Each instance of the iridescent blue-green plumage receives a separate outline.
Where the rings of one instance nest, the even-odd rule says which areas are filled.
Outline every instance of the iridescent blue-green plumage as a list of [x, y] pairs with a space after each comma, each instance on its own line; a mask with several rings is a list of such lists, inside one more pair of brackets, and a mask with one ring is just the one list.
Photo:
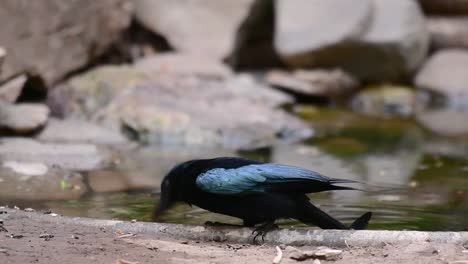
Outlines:
[[294, 166], [270, 163], [264, 163], [262, 164], [253, 164], [230, 169], [220, 168], [211, 169], [199, 175], [196, 180], [196, 183], [199, 188], [207, 192], [219, 194], [235, 194], [253, 192], [277, 191], [288, 192], [296, 192], [300, 191], [304, 193], [319, 192], [319, 191], [343, 189], [353, 189], [349, 187], [334, 186], [333, 183], [352, 183], [352, 180], [332, 179], [313, 171]]
[[307, 224], [316, 225], [324, 229], [365, 229], [371, 216], [370, 212], [361, 216], [349, 227], [333, 218], [310, 203], [306, 193], [334, 190], [354, 190], [350, 187], [335, 185], [342, 183], [355, 183], [354, 181], [343, 179], [330, 178], [313, 171], [293, 166], [287, 165], [260, 162], [248, 159], [232, 157], [188, 161], [178, 165], [172, 169], [164, 179], [161, 185], [161, 198], [154, 215], [154, 219], [175, 202], [180, 201], [195, 205], [210, 211], [240, 218], [247, 227], [262, 223], [272, 224], [278, 218], [294, 218]]

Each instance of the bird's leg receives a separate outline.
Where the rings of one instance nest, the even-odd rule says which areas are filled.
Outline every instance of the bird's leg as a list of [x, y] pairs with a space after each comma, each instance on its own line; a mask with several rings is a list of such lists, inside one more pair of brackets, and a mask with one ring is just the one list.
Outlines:
[[261, 234], [262, 242], [264, 242], [265, 235], [270, 231], [271, 231], [278, 228], [278, 227], [275, 223], [274, 225], [274, 221], [269, 221], [259, 226], [252, 231], [252, 234], [256, 234], [255, 235], [253, 239], [253, 244], [257, 244], [256, 242], [257, 236], [258, 238]]
[[241, 225], [232, 224], [226, 223], [208, 221], [207, 221], [203, 224], [206, 226], [216, 226], [223, 227], [221, 226], [228, 227], [241, 227]]

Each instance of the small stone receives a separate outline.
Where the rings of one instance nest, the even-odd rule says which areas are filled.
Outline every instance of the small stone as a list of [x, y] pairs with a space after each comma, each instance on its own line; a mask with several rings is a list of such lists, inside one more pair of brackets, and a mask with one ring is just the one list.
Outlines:
[[342, 256], [343, 251], [341, 250], [333, 249], [326, 247], [319, 247], [317, 251], [315, 252], [315, 256], [319, 258], [322, 258], [326, 260], [335, 260], [341, 258]]
[[341, 258], [342, 256], [342, 252], [344, 251], [340, 250], [333, 249], [326, 247], [319, 247], [314, 251], [315, 250], [307, 251], [303, 251], [296, 249], [295, 251], [290, 254], [290, 258], [299, 261], [301, 261], [313, 258], [328, 260], [336, 260]]
[[314, 259], [312, 263], [313, 264], [321, 264], [320, 260], [318, 259]]
[[24, 237], [23, 235], [15, 234], [11, 234], [6, 237], [17, 239], [20, 239]]
[[27, 212], [34, 212], [36, 211], [32, 208], [25, 208], [24, 211]]
[[47, 233], [43, 233], [45, 234], [41, 234], [40, 233], [39, 238], [43, 238], [45, 241], [49, 241], [50, 239], [54, 237], [55, 236]]

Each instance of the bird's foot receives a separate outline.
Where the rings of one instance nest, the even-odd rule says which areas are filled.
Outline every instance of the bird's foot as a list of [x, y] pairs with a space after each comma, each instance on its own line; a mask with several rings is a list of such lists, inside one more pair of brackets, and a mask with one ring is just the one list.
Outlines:
[[273, 230], [278, 228], [278, 225], [274, 224], [274, 222], [268, 222], [256, 228], [252, 231], [252, 235], [254, 235], [253, 242], [253, 244], [257, 244], [257, 241], [256, 241], [259, 236], [261, 236], [262, 242], [264, 242], [265, 235], [269, 232]]
[[207, 221], [203, 224], [206, 226], [213, 226], [217, 227], [215, 226], [222, 227], [240, 227], [240, 225], [231, 224], [218, 222]]

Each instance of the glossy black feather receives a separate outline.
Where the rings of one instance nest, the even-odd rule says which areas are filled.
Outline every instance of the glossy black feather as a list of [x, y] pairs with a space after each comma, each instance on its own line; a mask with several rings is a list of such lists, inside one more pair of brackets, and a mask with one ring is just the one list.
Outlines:
[[[273, 223], [276, 219], [285, 218], [295, 218], [307, 224], [316, 225], [325, 229], [350, 229], [348, 227], [311, 204], [305, 193], [333, 190], [349, 190], [354, 188], [343, 186], [338, 186], [333, 184], [354, 183], [354, 181], [343, 179], [329, 178], [314, 172], [291, 166], [268, 164], [248, 159], [227, 157], [221, 158], [188, 161], [177, 166], [168, 173], [161, 186], [161, 200], [155, 214], [155, 218], [175, 202], [179, 201], [193, 204], [210, 211], [243, 219], [244, 225], [251, 226], [261, 223]], [[353, 228], [365, 228], [370, 218], [370, 213], [364, 215], [358, 219]], [[225, 178], [227, 177], [246, 177], [241, 179]]]

